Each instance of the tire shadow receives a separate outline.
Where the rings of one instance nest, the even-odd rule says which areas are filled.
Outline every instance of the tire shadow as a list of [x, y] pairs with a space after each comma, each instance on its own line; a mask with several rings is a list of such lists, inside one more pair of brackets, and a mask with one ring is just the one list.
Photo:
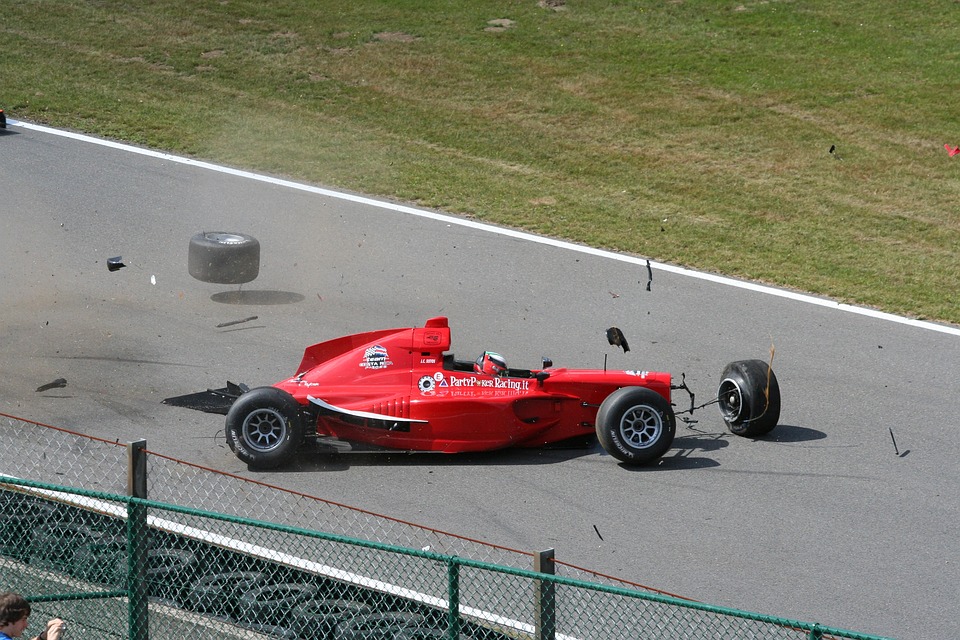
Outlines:
[[241, 305], [258, 305], [262, 306], [292, 304], [300, 302], [305, 298], [300, 293], [274, 290], [238, 290], [221, 292], [211, 295], [211, 300], [222, 304]]
[[792, 443], [807, 442], [825, 439], [827, 438], [827, 434], [821, 431], [805, 427], [780, 424], [772, 432], [760, 439], [780, 443]]

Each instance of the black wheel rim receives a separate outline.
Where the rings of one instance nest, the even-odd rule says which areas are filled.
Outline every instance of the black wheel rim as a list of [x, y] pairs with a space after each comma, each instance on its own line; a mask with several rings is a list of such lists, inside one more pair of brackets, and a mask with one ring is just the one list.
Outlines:
[[275, 409], [269, 408], [253, 410], [244, 420], [242, 426], [242, 437], [247, 446], [256, 451], [263, 452], [271, 451], [284, 440], [287, 428], [287, 422], [283, 415]]
[[719, 389], [718, 396], [720, 410], [725, 421], [735, 424], [742, 420], [743, 402], [743, 393], [738, 383], [729, 378], [722, 381]]

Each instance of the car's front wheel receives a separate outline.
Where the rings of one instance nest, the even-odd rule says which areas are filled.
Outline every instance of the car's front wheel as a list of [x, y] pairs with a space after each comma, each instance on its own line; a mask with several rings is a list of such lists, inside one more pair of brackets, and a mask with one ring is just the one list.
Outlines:
[[670, 405], [661, 395], [650, 389], [639, 387], [624, 387], [612, 393], [603, 401], [597, 414], [596, 429], [599, 442], [608, 453], [621, 461], [631, 464], [644, 464], [657, 460], [667, 452], [672, 444], [676, 429], [675, 415]]
[[304, 428], [299, 404], [291, 395], [275, 387], [259, 387], [244, 393], [232, 405], [226, 417], [226, 432], [228, 444], [240, 460], [256, 468], [274, 468], [286, 462], [304, 440]]

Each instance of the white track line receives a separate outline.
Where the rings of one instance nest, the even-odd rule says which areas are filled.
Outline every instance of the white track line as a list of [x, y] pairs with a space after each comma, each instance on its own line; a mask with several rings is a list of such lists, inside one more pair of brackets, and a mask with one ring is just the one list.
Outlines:
[[[277, 550], [154, 516], [148, 514], [147, 523], [150, 527], [232, 551], [364, 588], [396, 596], [445, 611], [449, 611], [449, 600], [320, 563]], [[4, 487], [48, 500], [72, 505], [76, 507], [123, 520], [127, 520], [127, 506], [120, 502], [109, 502], [90, 497], [48, 489], [10, 485]], [[469, 606], [459, 605], [459, 611], [462, 616], [485, 623], [516, 630], [531, 635], [536, 631], [534, 625]], [[572, 636], [556, 634], [558, 640], [578, 640]], [[15, 480], [20, 478], [0, 473], [0, 480], [7, 478]]]
[[[135, 146], [35, 124], [8, 119], [8, 126], [15, 126], [168, 161], [320, 195], [465, 227], [645, 267], [648, 261], [644, 258], [622, 254], [492, 225], [399, 204], [332, 190], [237, 169]], [[960, 336], [960, 327], [946, 325], [904, 317], [872, 309], [846, 304], [823, 298], [708, 273], [696, 271], [672, 265], [650, 261], [651, 268], [667, 272], [783, 298], [937, 332]]]

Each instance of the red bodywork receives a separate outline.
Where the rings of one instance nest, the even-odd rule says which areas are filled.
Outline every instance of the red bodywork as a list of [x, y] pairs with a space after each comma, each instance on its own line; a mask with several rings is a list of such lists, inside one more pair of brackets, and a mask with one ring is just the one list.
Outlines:
[[428, 319], [424, 327], [383, 330], [345, 336], [308, 347], [295, 376], [273, 385], [291, 394], [316, 421], [317, 435], [394, 449], [450, 452], [484, 451], [512, 447], [535, 447], [594, 434], [598, 406], [612, 392], [624, 386], [651, 388], [670, 402], [671, 378], [669, 372], [578, 370], [561, 368], [538, 370], [510, 369], [507, 376], [495, 377], [473, 372], [472, 361], [458, 361], [449, 353], [451, 334], [446, 317]]

